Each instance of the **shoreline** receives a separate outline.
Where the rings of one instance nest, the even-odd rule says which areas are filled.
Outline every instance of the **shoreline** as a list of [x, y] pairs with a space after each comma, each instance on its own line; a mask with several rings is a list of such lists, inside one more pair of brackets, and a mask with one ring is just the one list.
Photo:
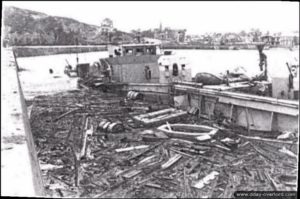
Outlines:
[[[64, 54], [81, 53], [92, 52], [96, 52], [107, 51], [107, 46], [105, 45], [82, 45], [78, 46], [72, 45], [68, 46], [66, 45], [58, 46], [50, 45], [52, 46], [46, 45], [48, 46], [13, 46], [12, 48], [14, 53], [16, 57], [23, 57], [42, 56], [49, 55]], [[254, 43], [250, 46], [239, 46], [235, 45], [229, 46], [230, 45], [223, 46], [219, 46], [197, 45], [168, 45], [162, 44], [162, 49], [167, 50], [257, 50], [257, 49]], [[269, 47], [263, 50], [276, 49], [292, 49], [285, 47], [278, 46], [280, 47]]]

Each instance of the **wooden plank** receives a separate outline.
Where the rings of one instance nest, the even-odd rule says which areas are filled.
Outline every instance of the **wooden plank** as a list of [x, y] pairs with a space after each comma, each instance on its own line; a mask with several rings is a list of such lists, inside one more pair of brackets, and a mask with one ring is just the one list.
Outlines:
[[78, 108], [74, 108], [76, 109], [73, 109], [59, 116], [52, 121], [55, 122], [68, 115], [80, 109]]
[[270, 131], [274, 130], [273, 129], [274, 113], [275, 112], [271, 112], [270, 125]]
[[131, 171], [123, 175], [124, 178], [131, 178], [141, 173], [141, 170], [134, 170], [132, 171]]
[[134, 116], [133, 119], [141, 122], [144, 124], [150, 124], [157, 123], [173, 119], [178, 118], [187, 114], [187, 112], [185, 111], [179, 110], [172, 108], [168, 108], [170, 109], [166, 109], [153, 112], [145, 114], [137, 115], [139, 116]]
[[249, 134], [250, 132], [250, 127], [249, 114], [248, 108], [245, 108], [246, 117], [247, 125], [247, 130]]
[[209, 110], [209, 118], [211, 119], [214, 114], [215, 108], [215, 106], [216, 102], [211, 102], [210, 105], [211, 108]]
[[163, 169], [167, 169], [168, 168], [178, 161], [182, 156], [182, 155], [177, 154], [172, 157], [165, 163], [160, 167]]
[[234, 105], [235, 104], [231, 104], [229, 115], [229, 119], [232, 120], [233, 113]]
[[271, 184], [274, 189], [274, 191], [276, 191], [280, 190], [280, 188], [274, 180], [273, 180], [268, 171], [266, 171], [265, 174], [267, 178]]
[[141, 145], [139, 146], [135, 146], [123, 148], [115, 149], [116, 152], [122, 152], [134, 150], [147, 148], [150, 146], [146, 145]]
[[237, 134], [238, 136], [246, 139], [255, 140], [263, 141], [272, 142], [286, 144], [296, 144], [294, 145], [298, 144], [298, 142], [288, 141], [284, 141], [280, 140], [272, 139], [263, 138], [255, 136], [256, 137], [251, 137], [238, 134]]

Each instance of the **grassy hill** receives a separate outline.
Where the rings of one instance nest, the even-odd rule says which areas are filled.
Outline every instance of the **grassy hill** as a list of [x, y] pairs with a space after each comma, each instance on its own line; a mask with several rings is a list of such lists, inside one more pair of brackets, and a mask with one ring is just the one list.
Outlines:
[[4, 23], [3, 29], [4, 45], [11, 45], [9, 46], [18, 45], [75, 45], [77, 39], [79, 44], [83, 45], [88, 44], [103, 44], [109, 42], [129, 42], [133, 40], [133, 35], [117, 30], [112, 33], [110, 37], [101, 34], [99, 26], [86, 24], [70, 18], [51, 16], [39, 12], [13, 7], [5, 7], [3, 13]]

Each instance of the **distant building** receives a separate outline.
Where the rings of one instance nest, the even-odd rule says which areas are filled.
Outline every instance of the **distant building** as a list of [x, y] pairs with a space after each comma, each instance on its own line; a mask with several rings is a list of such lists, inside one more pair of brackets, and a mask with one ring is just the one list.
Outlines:
[[186, 29], [180, 29], [182, 30], [177, 30], [177, 39], [178, 37], [177, 41], [180, 43], [181, 43], [185, 42], [186, 34]]
[[156, 39], [152, 38], [145, 37], [143, 38], [145, 43], [156, 44], [161, 44], [161, 40]]
[[292, 47], [298, 45], [299, 45], [299, 31], [296, 31], [292, 32], [282, 33], [279, 40], [280, 44], [280, 46], [285, 47]]
[[155, 29], [154, 30], [154, 38], [157, 39], [172, 42], [182, 43], [185, 42], [186, 36], [186, 29], [172, 29], [167, 27], [163, 29], [162, 26], [161, 22], [159, 28]]
[[102, 34], [106, 35], [111, 32], [113, 32], [114, 28], [113, 25], [113, 21], [111, 19], [107, 18], [105, 18], [101, 23], [100, 29], [101, 33]]
[[265, 35], [261, 37], [261, 41], [267, 44], [267, 45], [274, 46], [278, 46], [280, 43], [280, 37], [275, 35], [271, 36], [272, 35]]

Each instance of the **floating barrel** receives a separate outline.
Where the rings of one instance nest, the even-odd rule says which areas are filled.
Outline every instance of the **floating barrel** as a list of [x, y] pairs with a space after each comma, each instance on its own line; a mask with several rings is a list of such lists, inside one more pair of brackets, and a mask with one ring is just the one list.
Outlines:
[[113, 122], [115, 123], [111, 123], [108, 127], [108, 132], [115, 133], [119, 132], [124, 130], [124, 128], [122, 124], [123, 123], [117, 122]]
[[120, 122], [110, 122], [110, 121], [106, 119], [102, 119], [104, 120], [101, 120], [98, 126], [98, 129], [100, 129], [106, 132], [115, 133], [119, 132], [123, 130], [124, 130], [123, 124]]
[[142, 99], [143, 97], [144, 96], [140, 93], [135, 91], [129, 91], [127, 94], [127, 98], [130, 99], [134, 100], [138, 99]]

